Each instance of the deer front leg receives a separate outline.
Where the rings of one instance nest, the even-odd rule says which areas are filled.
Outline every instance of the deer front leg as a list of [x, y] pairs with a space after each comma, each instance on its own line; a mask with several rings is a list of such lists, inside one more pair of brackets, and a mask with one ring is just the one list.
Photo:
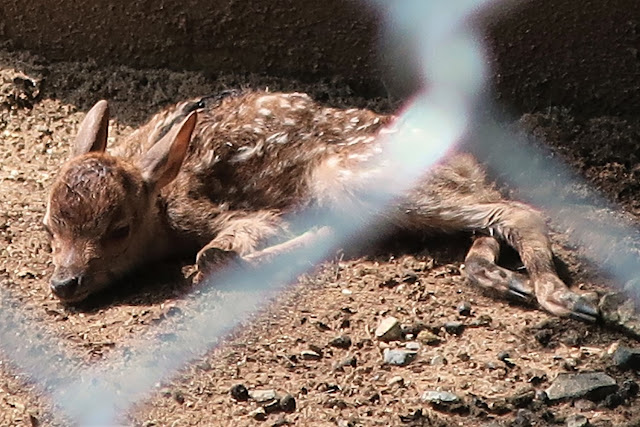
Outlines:
[[514, 272], [501, 267], [496, 264], [500, 251], [500, 243], [494, 237], [488, 236], [480, 236], [475, 239], [465, 259], [465, 264], [462, 272], [472, 284], [478, 286], [492, 294], [505, 298], [509, 298], [526, 303], [532, 303], [535, 299], [534, 291], [529, 280], [525, 275]]
[[[297, 251], [304, 252], [317, 245], [324, 239], [328, 239], [334, 236], [334, 232], [331, 227], [326, 226], [318, 228], [314, 228], [296, 237], [279, 244], [268, 247], [262, 250], [250, 253], [242, 259], [253, 266], [258, 266], [270, 262], [275, 258], [281, 256]], [[304, 256], [302, 256], [302, 261], [304, 262]], [[320, 246], [318, 250], [323, 250]]]
[[223, 218], [217, 219], [221, 226], [216, 236], [199, 251], [196, 257], [196, 263], [197, 273], [193, 279], [196, 283], [200, 282], [208, 275], [220, 267], [232, 263], [241, 264], [243, 257], [254, 252], [268, 241], [278, 236], [287, 235], [286, 227], [278, 215], [270, 211], [246, 212], [234, 212], [226, 214]]

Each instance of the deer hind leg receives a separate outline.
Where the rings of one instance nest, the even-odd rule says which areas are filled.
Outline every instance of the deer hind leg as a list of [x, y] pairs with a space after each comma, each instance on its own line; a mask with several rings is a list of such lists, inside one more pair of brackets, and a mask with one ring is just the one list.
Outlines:
[[[474, 244], [468, 258], [472, 261], [468, 267], [473, 279], [486, 288], [502, 289], [504, 294], [512, 294], [511, 287], [522, 287], [524, 292], [533, 288], [538, 303], [549, 312], [562, 316], [569, 316], [593, 322], [599, 318], [597, 303], [587, 294], [582, 295], [571, 291], [558, 276], [554, 267], [550, 241], [546, 224], [541, 214], [535, 210], [523, 204], [503, 201], [494, 203], [470, 203], [462, 198], [459, 203], [440, 206], [437, 211], [429, 211], [423, 220], [432, 222], [446, 230], [488, 231], [491, 235], [515, 248], [524, 264], [530, 279], [529, 286], [524, 282], [509, 284], [510, 278], [519, 279], [519, 275], [494, 267], [499, 249], [492, 240], [481, 240]], [[491, 279], [497, 280], [491, 285]], [[507, 274], [504, 278], [501, 273]]]
[[535, 297], [534, 291], [530, 283], [529, 278], [522, 274], [516, 273], [501, 267], [496, 264], [500, 251], [500, 243], [496, 238], [489, 236], [476, 237], [465, 259], [465, 264], [462, 272], [471, 283], [494, 295], [515, 300], [526, 303], [532, 303]]
[[582, 320], [593, 321], [597, 320], [599, 316], [597, 305], [590, 294], [579, 294], [570, 290], [567, 286], [558, 276], [554, 268], [552, 251], [547, 227], [541, 214], [529, 207], [513, 202], [494, 205], [488, 210], [490, 223], [486, 225], [517, 250], [528, 272], [539, 304], [548, 311], [558, 315], [575, 317]]
[[503, 202], [503, 203], [483, 204], [469, 207], [469, 218], [480, 223], [474, 225], [484, 229], [490, 230], [517, 250], [528, 272], [538, 303], [549, 312], [562, 316], [569, 316], [589, 321], [594, 321], [599, 317], [597, 306], [587, 295], [581, 295], [570, 290], [564, 282], [558, 277], [553, 264], [553, 256], [547, 227], [543, 218], [540, 213], [525, 205], [513, 202]]

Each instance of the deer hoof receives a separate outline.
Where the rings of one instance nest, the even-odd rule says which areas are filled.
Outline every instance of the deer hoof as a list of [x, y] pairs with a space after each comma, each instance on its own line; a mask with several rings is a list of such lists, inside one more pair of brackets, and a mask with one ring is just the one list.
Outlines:
[[508, 285], [508, 297], [517, 301], [525, 303], [530, 303], [534, 301], [535, 296], [533, 290], [530, 285], [530, 281], [526, 277], [517, 275], [514, 274], [510, 279]]
[[592, 323], [596, 322], [601, 318], [598, 306], [597, 295], [595, 301], [591, 294], [582, 294], [582, 295], [571, 293], [571, 295], [567, 295], [566, 301], [568, 302], [567, 306], [570, 310], [569, 315], [571, 318]]
[[203, 280], [214, 272], [226, 267], [236, 267], [240, 265], [241, 259], [237, 253], [233, 251], [228, 251], [215, 247], [206, 247], [198, 252], [196, 259], [196, 267], [197, 271], [193, 278], [193, 283], [201, 283]]

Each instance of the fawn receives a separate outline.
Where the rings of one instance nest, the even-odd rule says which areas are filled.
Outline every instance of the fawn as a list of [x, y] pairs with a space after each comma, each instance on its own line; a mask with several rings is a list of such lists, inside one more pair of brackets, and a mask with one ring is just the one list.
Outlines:
[[[288, 250], [315, 236], [313, 231], [296, 235], [285, 217], [301, 210], [315, 209], [351, 214], [353, 206], [368, 209], [367, 193], [371, 188], [393, 185], [393, 179], [374, 176], [378, 163], [383, 160], [382, 143], [386, 134], [393, 132], [395, 117], [361, 109], [339, 109], [322, 106], [305, 94], [252, 91], [228, 91], [217, 95], [180, 103], [156, 115], [106, 153], [109, 114], [107, 101], [99, 101], [87, 114], [79, 128], [70, 160], [62, 167], [51, 188], [44, 224], [51, 237], [54, 271], [50, 284], [53, 293], [64, 302], [78, 302], [140, 265], [181, 252], [195, 253], [198, 277], [230, 259], [255, 260], [262, 254]], [[393, 207], [378, 214], [383, 221], [409, 230], [451, 232], [464, 230], [477, 233], [466, 258], [464, 272], [470, 281], [501, 296], [512, 296], [529, 302], [535, 296], [540, 306], [553, 313], [595, 321], [599, 312], [586, 296], [572, 292], [557, 276], [545, 221], [539, 212], [524, 204], [504, 199], [488, 181], [480, 164], [470, 155], [456, 151], [427, 171], [413, 188], [393, 200]], [[516, 248], [528, 273], [528, 277], [496, 265], [501, 242]]]

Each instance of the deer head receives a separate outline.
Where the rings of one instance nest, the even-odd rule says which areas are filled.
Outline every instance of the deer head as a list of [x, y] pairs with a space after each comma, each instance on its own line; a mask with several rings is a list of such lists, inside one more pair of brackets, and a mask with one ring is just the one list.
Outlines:
[[109, 114], [107, 101], [100, 101], [89, 111], [81, 124], [72, 150], [72, 154], [55, 179], [49, 195], [47, 208], [43, 223], [51, 238], [54, 272], [50, 282], [51, 291], [64, 302], [76, 302], [103, 288], [144, 260], [152, 236], [156, 201], [159, 191], [176, 177], [185, 157], [196, 121], [196, 113], [192, 112], [180, 123], [174, 126], [161, 138], [135, 163], [105, 153], [107, 142]]

